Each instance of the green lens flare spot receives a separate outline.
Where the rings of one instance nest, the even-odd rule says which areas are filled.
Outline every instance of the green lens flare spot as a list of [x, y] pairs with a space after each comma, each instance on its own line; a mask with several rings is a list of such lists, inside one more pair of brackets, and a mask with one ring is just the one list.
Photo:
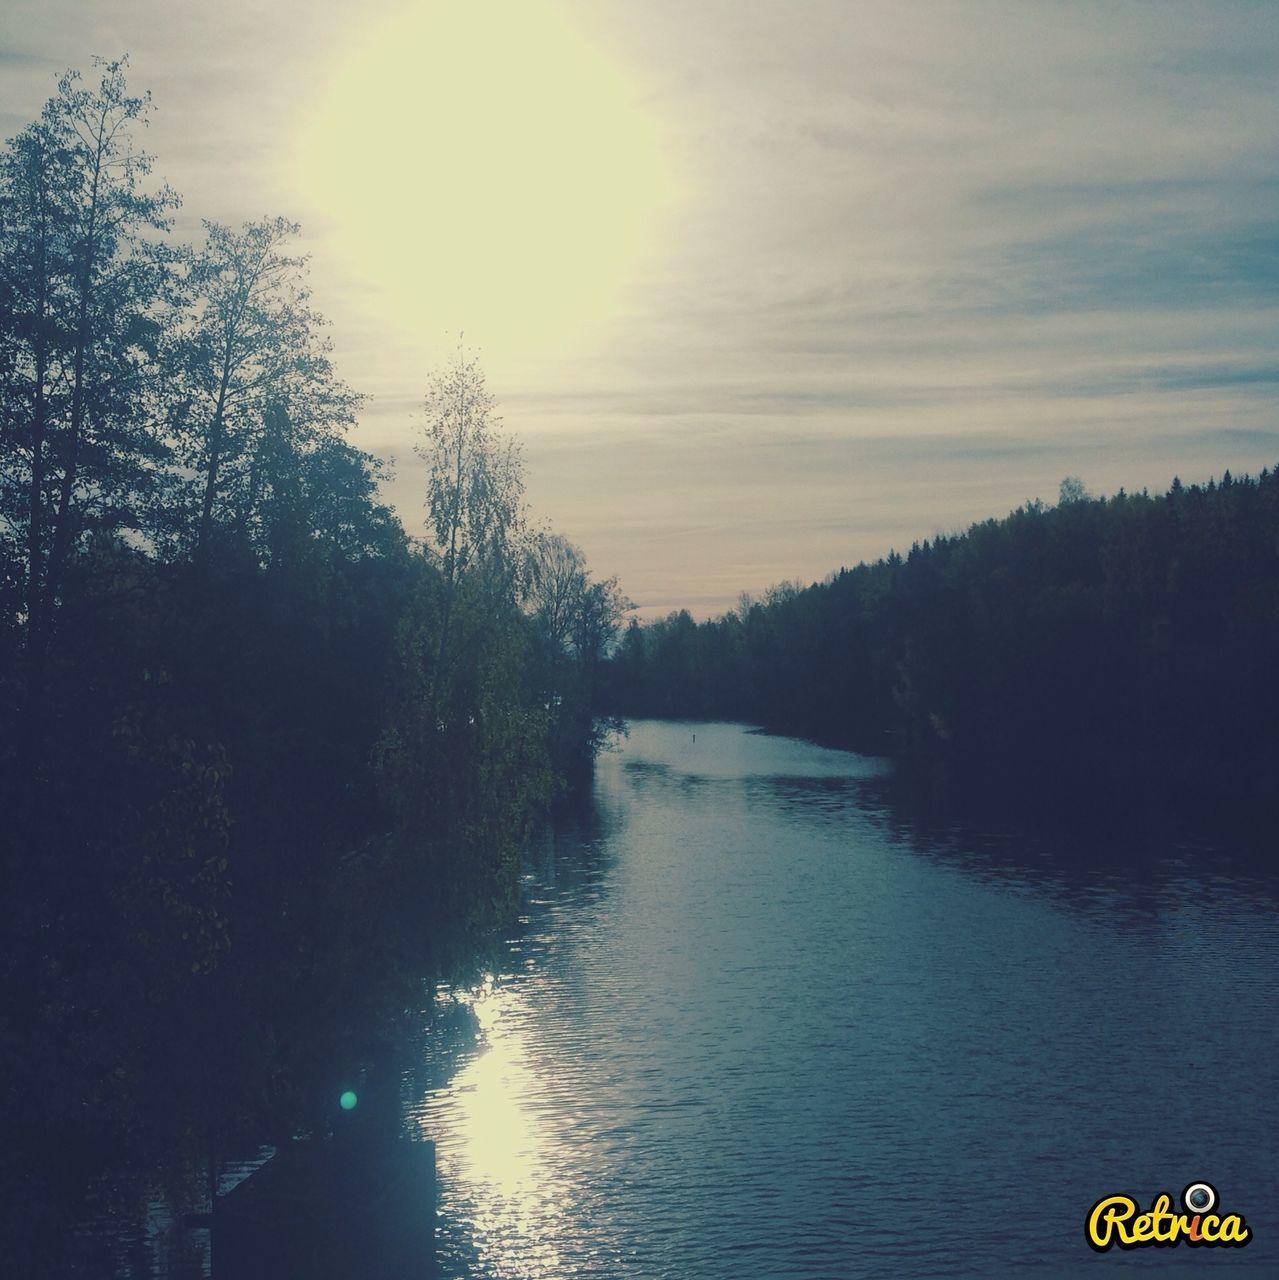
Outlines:
[[341, 1094], [339, 1101], [340, 1106], [343, 1110], [350, 1111], [354, 1109], [357, 1103], [357, 1096], [354, 1091], [347, 1090]]

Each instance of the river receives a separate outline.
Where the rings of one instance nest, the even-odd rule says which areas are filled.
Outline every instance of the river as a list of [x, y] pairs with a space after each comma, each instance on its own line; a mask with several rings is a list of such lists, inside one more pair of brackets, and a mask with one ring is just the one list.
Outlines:
[[[728, 724], [635, 722], [619, 749], [601, 757], [591, 809], [548, 834], [527, 875], [525, 912], [486, 984], [469, 1002], [477, 1035], [446, 1084], [425, 1092], [412, 1117], [438, 1145], [445, 1272], [496, 1278], [699, 1278], [1074, 1274], [1098, 1266], [1222, 1265], [1274, 1274], [1279, 1264], [1278, 922], [1272, 895], [1218, 851], [1176, 842], [1129, 856], [1080, 837], [1067, 848], [983, 827], [914, 823], [885, 797], [884, 763]], [[1243, 1213], [1256, 1236], [1246, 1249], [1149, 1249], [1096, 1255], [1085, 1246], [1084, 1217], [1099, 1197], [1126, 1192], [1142, 1204], [1204, 1179], [1220, 1191], [1220, 1211]]]

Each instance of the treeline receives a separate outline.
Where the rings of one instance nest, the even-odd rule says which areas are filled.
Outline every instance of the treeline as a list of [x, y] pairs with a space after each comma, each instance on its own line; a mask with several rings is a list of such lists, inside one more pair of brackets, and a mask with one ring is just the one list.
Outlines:
[[48, 1188], [129, 1154], [199, 1143], [238, 1125], [259, 1136], [316, 1121], [316, 1105], [356, 1072], [380, 1023], [421, 1002], [430, 980], [460, 965], [474, 941], [515, 902], [520, 844], [534, 815], [592, 760], [594, 672], [626, 606], [613, 580], [594, 582], [579, 552], [561, 537], [530, 527], [517, 446], [503, 439], [479, 366], [463, 351], [430, 381], [419, 450], [429, 467], [427, 538], [415, 543], [378, 496], [383, 465], [346, 439], [361, 400], [338, 378], [287, 220], [207, 227], [201, 245], [174, 244], [170, 229], [177, 196], [150, 181], [151, 159], [135, 145], [150, 103], [128, 93], [122, 64], [104, 64], [96, 86], [69, 73], [39, 119], [10, 141], [0, 161], [0, 811], [3, 815], [1, 1074], [6, 1085], [1, 1197], [8, 1215], [38, 1237]]
[[1124, 801], [1140, 789], [1163, 797], [1258, 800], [1275, 794], [1279, 770], [1279, 474], [1263, 471], [1259, 477], [1174, 485], [1166, 495], [1088, 496], [1077, 479], [1067, 479], [1055, 508], [1035, 502], [955, 536], [939, 537], [804, 589], [784, 586], [713, 621], [697, 624], [684, 612], [642, 627], [632, 621], [608, 667], [604, 706], [621, 714], [744, 719], [946, 771], [1010, 794], [1067, 796], [1076, 785], [1090, 787], [1079, 799]]

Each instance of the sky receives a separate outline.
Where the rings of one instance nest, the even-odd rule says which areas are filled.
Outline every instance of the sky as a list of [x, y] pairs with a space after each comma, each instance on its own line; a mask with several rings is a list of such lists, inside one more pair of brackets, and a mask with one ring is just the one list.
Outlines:
[[1101, 494], [1258, 470], [1279, 460], [1279, 4], [1259, 2], [823, 0], [299, 0], [8, 0], [0, 14], [0, 130], [9, 138], [37, 114], [61, 70], [128, 52], [131, 85], [155, 96], [145, 143], [184, 203], [175, 234], [198, 238], [202, 217], [232, 223], [279, 213], [301, 221], [317, 308], [329, 318], [338, 371], [368, 399], [354, 442], [396, 462], [387, 495], [412, 533], [423, 529], [424, 466], [412, 452], [426, 380], [461, 340], [479, 351], [506, 427], [522, 439], [532, 513], [580, 545], [598, 576], [616, 575], [643, 617], [681, 608], [709, 617], [781, 580], [804, 582], [1056, 493], [1067, 474]]

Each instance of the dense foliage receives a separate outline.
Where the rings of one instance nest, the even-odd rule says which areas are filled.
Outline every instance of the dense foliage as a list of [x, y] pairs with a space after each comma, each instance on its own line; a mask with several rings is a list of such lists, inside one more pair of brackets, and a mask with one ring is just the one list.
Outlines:
[[1279, 474], [1263, 471], [1258, 478], [1173, 486], [1169, 493], [1090, 498], [1074, 478], [1063, 483], [1059, 505], [1028, 504], [1009, 515], [854, 568], [806, 589], [784, 587], [700, 626], [685, 612], [645, 626], [632, 623], [607, 669], [606, 706], [625, 714], [735, 717], [962, 772], [968, 781], [994, 780], [1046, 795], [1086, 783], [1098, 798], [1122, 799], [1138, 789], [1155, 793], [1258, 799], [1275, 793], [1279, 766]]
[[571, 544], [528, 528], [517, 449], [502, 440], [480, 369], [464, 352], [430, 381], [422, 452], [430, 467], [427, 540], [415, 544], [378, 496], [382, 465], [346, 439], [360, 400], [337, 376], [288, 221], [271, 218], [235, 229], [207, 223], [204, 245], [175, 246], [168, 235], [175, 194], [149, 185], [150, 160], [134, 144], [150, 104], [127, 93], [123, 66], [107, 63], [95, 88], [68, 74], [44, 112], [0, 156], [0, 803], [4, 816], [1, 1071], [7, 1087], [0, 1201], [32, 1239], [58, 1238], [42, 1224], [60, 1181], [74, 1187], [107, 1162], [204, 1142], [238, 1127], [258, 1138], [314, 1122], [398, 1014], [421, 1003], [515, 901], [520, 845], [535, 814], [594, 751], [590, 674], [624, 607], [614, 583], [595, 583]]

